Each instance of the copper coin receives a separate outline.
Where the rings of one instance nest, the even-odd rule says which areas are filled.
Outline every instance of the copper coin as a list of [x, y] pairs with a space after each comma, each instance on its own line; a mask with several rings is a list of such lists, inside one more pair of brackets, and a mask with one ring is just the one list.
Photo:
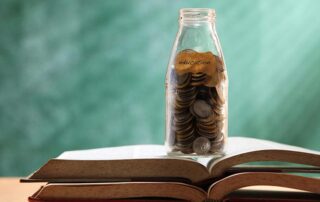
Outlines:
[[177, 83], [177, 88], [181, 88], [185, 87], [190, 83], [191, 79], [191, 75], [190, 73], [187, 73], [179, 75], [178, 74], [176, 75]]
[[220, 133], [217, 139], [212, 141], [211, 142], [211, 151], [214, 152], [220, 152], [223, 148], [225, 144], [224, 134], [222, 133]]
[[219, 100], [221, 104], [224, 104], [225, 103], [225, 99], [223, 90], [223, 86], [220, 84], [216, 86], [216, 89], [218, 96], [217, 95], [218, 99], [217, 101], [219, 102]]

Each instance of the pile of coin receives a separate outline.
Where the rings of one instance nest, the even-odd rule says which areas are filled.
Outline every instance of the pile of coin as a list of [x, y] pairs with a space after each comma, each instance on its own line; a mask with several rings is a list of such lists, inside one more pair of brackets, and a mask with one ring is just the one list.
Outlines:
[[209, 87], [205, 85], [210, 78], [207, 74], [199, 72], [200, 73], [191, 73], [177, 74], [173, 68], [173, 75], [175, 75], [173, 92], [174, 92], [173, 100], [172, 104], [173, 116], [171, 123], [171, 131], [175, 137], [174, 142], [174, 151], [180, 151], [187, 154], [194, 153], [202, 155], [218, 152], [221, 150], [224, 144], [224, 133], [223, 135], [224, 119], [223, 111], [224, 99], [221, 90], [217, 87]]

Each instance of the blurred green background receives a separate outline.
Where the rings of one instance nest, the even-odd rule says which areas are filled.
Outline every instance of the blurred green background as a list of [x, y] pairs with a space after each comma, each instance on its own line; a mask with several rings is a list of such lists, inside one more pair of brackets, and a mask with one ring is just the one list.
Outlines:
[[178, 10], [184, 7], [211, 7], [217, 10], [217, 27], [227, 65], [229, 77], [229, 134], [263, 138], [320, 150], [320, 1], [314, 0], [297, 1], [287, 0], [243, 0], [239, 1], [225, 0], [204, 0], [200, 1], [188, 0], [91, 0], [54, 0], [1, 0], [0, 6], [0, 175], [26, 175], [53, 157], [66, 150], [134, 144], [155, 143], [162, 144], [164, 139], [164, 124], [165, 104], [164, 81], [167, 64], [178, 27]]

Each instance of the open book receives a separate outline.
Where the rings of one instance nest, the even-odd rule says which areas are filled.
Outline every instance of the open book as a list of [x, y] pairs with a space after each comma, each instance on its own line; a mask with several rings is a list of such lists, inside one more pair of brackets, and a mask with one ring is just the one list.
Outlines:
[[[225, 152], [225, 156], [215, 159], [206, 157], [191, 159], [167, 156], [164, 146], [160, 145], [147, 145], [125, 146], [120, 147], [73, 151], [64, 152], [56, 158], [50, 160], [38, 170], [25, 179], [22, 179], [23, 182], [34, 181], [59, 182], [84, 182], [88, 183], [97, 182], [129, 182], [142, 181], [159, 182], [163, 181], [182, 182], [189, 184], [200, 186], [206, 184], [211, 183], [229, 175], [242, 172], [295, 172], [320, 173], [320, 154], [319, 152], [259, 139], [240, 137], [230, 137]], [[294, 163], [296, 166], [264, 166], [242, 165], [248, 162], [273, 161]]]
[[[290, 172], [311, 173], [320, 173], [320, 152], [258, 139], [238, 137], [231, 137], [225, 151], [225, 156], [215, 159], [207, 157], [195, 158], [186, 158], [167, 156], [164, 146], [158, 145], [139, 145], [65, 152], [56, 158], [50, 160], [27, 178], [20, 180], [24, 182], [43, 181], [48, 182], [29, 198], [29, 202], [66, 202], [85, 201], [96, 202], [127, 201], [134, 202], [151, 201], [155, 202], [166, 201], [188, 201], [195, 202], [228, 200], [230, 202], [239, 202], [278, 201], [283, 198], [283, 202], [293, 201], [307, 202], [320, 200], [320, 179], [289, 174]], [[256, 185], [265, 185], [289, 188], [294, 190], [281, 192], [277, 191], [255, 190], [241, 190], [241, 188]], [[264, 162], [273, 161], [293, 163], [289, 166], [265, 166], [249, 165], [245, 163], [258, 162]]]
[[[287, 202], [291, 201], [298, 202], [320, 201], [320, 180], [316, 179], [292, 175], [266, 172], [259, 172], [257, 173], [240, 173], [229, 176], [212, 184], [207, 190], [188, 184], [173, 182], [124, 182], [102, 183], [50, 183], [40, 188], [33, 196], [29, 198], [29, 202], [73, 202], [77, 201], [96, 202], [117, 202], [121, 201], [136, 202], [148, 201], [157, 202], [172, 202], [176, 201], [203, 202], [227, 201], [230, 202], [267, 202], [265, 201], [274, 202], [278, 201]], [[235, 191], [240, 188], [255, 185], [261, 185], [261, 184], [282, 187], [286, 187], [274, 190], [269, 188], [245, 190]]]

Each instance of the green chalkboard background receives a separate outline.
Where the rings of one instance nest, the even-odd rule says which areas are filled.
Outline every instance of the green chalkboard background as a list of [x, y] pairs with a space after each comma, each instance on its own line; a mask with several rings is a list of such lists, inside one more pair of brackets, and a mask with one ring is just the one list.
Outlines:
[[229, 94], [229, 136], [239, 135], [263, 138], [320, 150], [320, 1], [314, 0], [295, 1], [291, 0], [209, 0], [198, 1], [190, 0], [56, 0], [1, 0], [0, 5], [0, 175], [26, 175], [51, 158], [66, 150], [146, 143], [163, 143], [164, 135], [164, 80], [167, 63], [178, 26], [178, 10], [184, 7], [214, 7], [217, 13], [217, 27], [228, 69], [230, 85]]

